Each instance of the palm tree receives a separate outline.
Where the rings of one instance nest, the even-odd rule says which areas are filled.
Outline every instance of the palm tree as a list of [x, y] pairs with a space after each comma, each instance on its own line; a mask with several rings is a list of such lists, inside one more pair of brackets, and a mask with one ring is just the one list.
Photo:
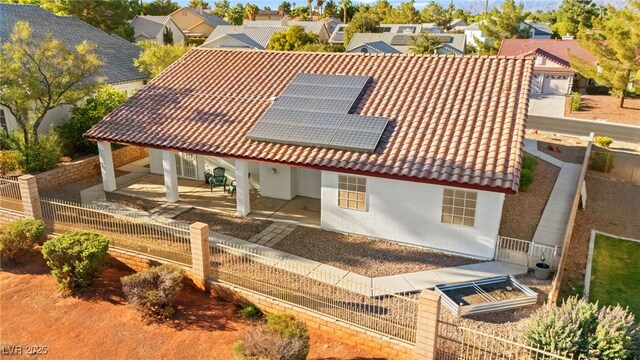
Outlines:
[[256, 5], [251, 4], [247, 4], [247, 5], [245, 8], [245, 12], [247, 19], [251, 20], [249, 21], [254, 21], [259, 11], [259, 7]]
[[323, 14], [322, 8], [324, 4], [324, 1], [322, 0], [317, 0], [316, 3], [320, 18], [321, 16], [322, 18], [322, 12]]
[[312, 7], [313, 0], [307, 0], [309, 8], [309, 17], [312, 18], [313, 14], [313, 5]]
[[347, 13], [349, 5], [350, 7], [351, 5], [351, 1], [349, 0], [340, 0], [340, 4], [341, 4], [344, 10], [343, 21], [345, 23], [347, 23], [347, 19], [348, 13]]

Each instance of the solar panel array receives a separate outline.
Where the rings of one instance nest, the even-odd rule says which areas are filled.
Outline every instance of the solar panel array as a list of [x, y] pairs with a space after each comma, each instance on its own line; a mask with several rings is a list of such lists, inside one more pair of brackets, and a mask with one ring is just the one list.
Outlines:
[[388, 122], [388, 118], [349, 114], [369, 80], [368, 76], [333, 75], [301, 73], [294, 78], [283, 92], [263, 115], [246, 136], [252, 140], [275, 142], [307, 146], [314, 146], [373, 152]]

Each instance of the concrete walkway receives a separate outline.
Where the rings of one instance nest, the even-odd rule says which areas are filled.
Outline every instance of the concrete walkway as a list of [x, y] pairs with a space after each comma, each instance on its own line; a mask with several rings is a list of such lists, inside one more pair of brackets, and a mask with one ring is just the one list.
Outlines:
[[[139, 179], [149, 174], [150, 170], [148, 166], [149, 164], [149, 158], [147, 157], [130, 163], [116, 169], [130, 173], [116, 178], [116, 184], [117, 188], [123, 187], [135, 182]], [[102, 203], [106, 201], [106, 197], [102, 183], [80, 191], [81, 203], [87, 205], [94, 205]]]
[[576, 164], [563, 162], [538, 150], [537, 145], [537, 141], [526, 139], [524, 150], [528, 153], [561, 168], [536, 230], [532, 242], [561, 247], [564, 239], [564, 234], [568, 221], [571, 210], [572, 203], [579, 184], [581, 171], [581, 164]]

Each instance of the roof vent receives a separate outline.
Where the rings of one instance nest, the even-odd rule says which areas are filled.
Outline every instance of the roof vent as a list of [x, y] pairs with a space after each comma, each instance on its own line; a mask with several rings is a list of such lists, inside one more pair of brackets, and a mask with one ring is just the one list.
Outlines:
[[562, 36], [562, 40], [574, 40], [574, 36], [569, 34], [565, 34], [567, 35]]

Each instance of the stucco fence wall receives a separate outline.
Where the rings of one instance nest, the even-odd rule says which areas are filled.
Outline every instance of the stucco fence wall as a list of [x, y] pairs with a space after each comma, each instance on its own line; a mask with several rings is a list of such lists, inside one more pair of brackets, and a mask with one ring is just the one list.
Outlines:
[[[77, 181], [98, 175], [100, 175], [100, 163], [98, 155], [81, 160], [68, 163], [64, 163], [54, 169], [41, 173], [35, 175], [37, 182], [39, 191], [46, 191]], [[148, 151], [146, 148], [134, 146], [127, 146], [113, 151], [113, 157], [114, 167], [119, 167], [148, 156]]]

